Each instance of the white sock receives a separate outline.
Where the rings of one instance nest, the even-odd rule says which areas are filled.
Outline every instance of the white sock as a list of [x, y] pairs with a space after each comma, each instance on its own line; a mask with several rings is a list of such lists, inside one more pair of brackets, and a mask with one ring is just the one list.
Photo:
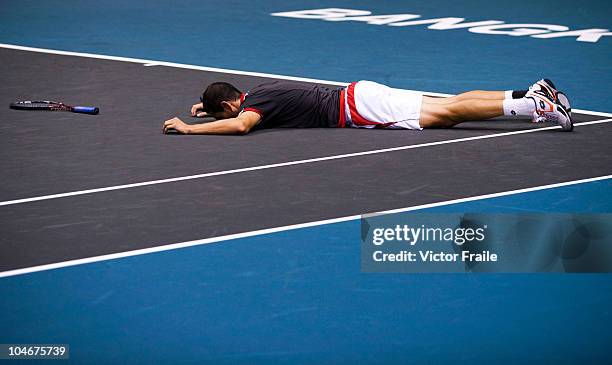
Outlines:
[[512, 92], [513, 94], [513, 90], [508, 90], [504, 92], [504, 99], [513, 99]]
[[536, 110], [535, 103], [532, 98], [522, 98], [520, 99], [507, 99], [503, 100], [503, 106], [504, 116], [516, 116], [514, 115], [523, 116], [532, 116], [533, 112]]

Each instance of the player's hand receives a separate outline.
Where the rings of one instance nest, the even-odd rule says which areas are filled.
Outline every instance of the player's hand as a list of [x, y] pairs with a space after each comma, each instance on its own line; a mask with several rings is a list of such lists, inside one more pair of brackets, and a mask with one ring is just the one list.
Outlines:
[[205, 112], [201, 111], [203, 108], [203, 103], [196, 103], [198, 104], [194, 104], [191, 109], [191, 116], [204, 117], [208, 116], [207, 115]]
[[173, 118], [165, 121], [164, 124], [163, 129], [163, 133], [168, 133], [169, 130], [172, 129], [179, 133], [183, 134], [187, 134], [190, 132], [191, 126], [183, 122], [183, 121], [176, 117]]

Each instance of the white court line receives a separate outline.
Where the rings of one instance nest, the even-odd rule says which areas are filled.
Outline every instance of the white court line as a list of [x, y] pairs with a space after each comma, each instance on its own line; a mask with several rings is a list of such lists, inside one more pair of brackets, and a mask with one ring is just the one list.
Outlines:
[[[0, 278], [8, 277], [43, 271], [98, 262], [130, 257], [190, 247], [225, 241], [262, 235], [342, 222], [360, 219], [362, 215], [354, 215], [343, 217], [284, 226], [246, 232], [197, 240], [183, 242], [111, 254], [97, 256], [31, 267], [0, 272]], [[604, 180], [612, 178], [612, 175], [603, 176], [533, 187], [458, 199], [415, 206], [372, 213], [367, 215], [393, 214], [461, 203], [506, 196], [586, 183]]]
[[[145, 66], [164, 66], [178, 68], [231, 74], [260, 77], [317, 83], [341, 86], [347, 86], [349, 82], [343, 82], [310, 78], [283, 75], [267, 73], [255, 72], [193, 65], [169, 62], [116, 56], [77, 52], [57, 50], [0, 43], [0, 48], [11, 49], [23, 51], [51, 54], [80, 57], [142, 64]], [[574, 112], [605, 117], [612, 118], [612, 113], [600, 112], [577, 109], [573, 109]], [[408, 90], [425, 94], [431, 96], [439, 96], [444, 97], [453, 96], [453, 94], [430, 92], [414, 90]]]
[[608, 118], [612, 117], [612, 113], [600, 112], [595, 111], [591, 111], [579, 109], [572, 108], [572, 112], [577, 113], [590, 115], [608, 117]]
[[[553, 126], [539, 128], [469, 137], [418, 144], [344, 154], [307, 159], [264, 165], [228, 170], [192, 175], [150, 181], [83, 190], [27, 198], [5, 201], [0, 202], [0, 206], [6, 206], [67, 197], [140, 187], [154, 185], [197, 179], [261, 170], [320, 162], [376, 154], [427, 147], [501, 137], [531, 133], [548, 130], [560, 129], [560, 126]], [[576, 123], [574, 127], [612, 122], [612, 118], [594, 121]]]
[[[201, 66], [169, 62], [125, 57], [112, 56], [88, 53], [65, 51], [6, 44], [0, 44], [0, 48], [10, 49], [33, 52], [51, 54], [80, 57], [134, 63], [142, 64], [146, 66], [163, 66], [186, 69], [231, 74], [249, 76], [272, 78], [287, 80], [308, 82], [321, 83], [332, 85], [345, 86], [349, 83], [326, 80], [320, 80], [308, 78], [272, 74], [266, 73], [236, 70]], [[441, 97], [447, 94], [440, 94]]]

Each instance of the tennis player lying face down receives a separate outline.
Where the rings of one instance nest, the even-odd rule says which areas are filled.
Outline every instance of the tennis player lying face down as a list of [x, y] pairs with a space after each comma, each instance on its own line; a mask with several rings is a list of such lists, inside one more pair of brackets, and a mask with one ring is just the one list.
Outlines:
[[164, 122], [163, 133], [172, 131], [183, 134], [245, 134], [257, 129], [290, 127], [297, 128], [323, 127], [328, 128], [336, 127], [401, 129], [418, 130], [425, 128], [447, 128], [466, 121], [477, 121], [502, 116], [523, 116], [534, 122], [553, 122], [559, 124], [564, 131], [572, 131], [571, 110], [567, 96], [556, 89], [552, 81], [543, 79], [530, 86], [528, 90], [516, 91], [471, 91], [448, 98], [429, 97], [417, 92], [392, 88], [370, 81], [354, 82], [343, 88], [332, 89], [318, 85], [282, 81], [268, 82], [257, 86], [244, 93], [229, 83], [216, 82], [209, 85], [200, 97], [201, 102], [192, 106], [191, 115], [195, 117], [213, 117], [217, 121], [197, 124], [187, 124], [176, 117]]

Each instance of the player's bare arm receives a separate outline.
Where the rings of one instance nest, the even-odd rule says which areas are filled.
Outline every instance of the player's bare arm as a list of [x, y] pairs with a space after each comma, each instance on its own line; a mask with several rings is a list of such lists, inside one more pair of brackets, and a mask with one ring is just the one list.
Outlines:
[[191, 125], [185, 123], [178, 117], [173, 118], [164, 122], [163, 132], [168, 133], [170, 129], [182, 134], [247, 134], [260, 120], [260, 115], [254, 112], [248, 111], [243, 111], [238, 117], [219, 120], [213, 122]]

